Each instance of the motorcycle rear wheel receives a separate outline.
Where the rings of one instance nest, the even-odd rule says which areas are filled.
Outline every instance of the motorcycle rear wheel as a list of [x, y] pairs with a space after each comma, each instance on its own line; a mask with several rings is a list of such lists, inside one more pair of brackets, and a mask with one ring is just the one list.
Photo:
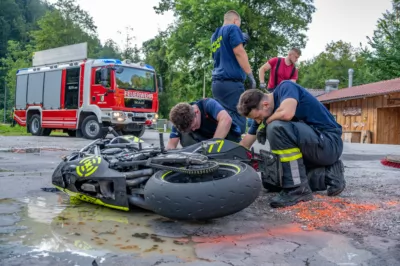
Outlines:
[[201, 175], [190, 175], [169, 171], [158, 171], [148, 180], [144, 189], [144, 195], [146, 204], [156, 213], [165, 217], [176, 220], [207, 220], [214, 219], [230, 215], [238, 212], [244, 209], [254, 202], [260, 193], [262, 186], [261, 179], [256, 171], [246, 164], [238, 161], [228, 160], [218, 160], [219, 165], [219, 169], [212, 173]]

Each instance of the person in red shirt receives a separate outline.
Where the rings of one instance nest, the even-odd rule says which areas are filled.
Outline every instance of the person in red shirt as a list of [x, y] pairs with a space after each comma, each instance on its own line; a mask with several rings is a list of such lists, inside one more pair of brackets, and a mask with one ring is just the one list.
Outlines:
[[[259, 70], [259, 74], [260, 88], [264, 90], [266, 87], [269, 92], [273, 92], [276, 86], [280, 84], [283, 80], [290, 80], [296, 82], [298, 78], [298, 69], [296, 69], [295, 64], [301, 55], [301, 51], [297, 48], [292, 48], [289, 52], [287, 57], [283, 58], [279, 57], [275, 57], [267, 61]], [[265, 72], [271, 69], [269, 79], [268, 85], [267, 87], [264, 80]]]

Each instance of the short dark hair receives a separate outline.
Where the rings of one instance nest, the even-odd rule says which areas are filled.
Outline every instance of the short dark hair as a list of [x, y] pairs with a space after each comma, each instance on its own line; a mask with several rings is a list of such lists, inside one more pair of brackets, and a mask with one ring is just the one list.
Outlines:
[[301, 55], [301, 50], [298, 48], [294, 47], [289, 51], [293, 51], [296, 52], [300, 57]]
[[191, 105], [187, 103], [179, 103], [176, 105], [170, 110], [169, 117], [173, 125], [181, 132], [186, 132], [191, 129], [190, 128], [193, 122], [195, 117], [195, 113], [192, 105]]
[[259, 109], [260, 102], [264, 99], [268, 99], [268, 96], [258, 89], [248, 89], [250, 90], [246, 90], [243, 94], [241, 94], [237, 107], [237, 109], [240, 115], [247, 117], [252, 110], [255, 109]]

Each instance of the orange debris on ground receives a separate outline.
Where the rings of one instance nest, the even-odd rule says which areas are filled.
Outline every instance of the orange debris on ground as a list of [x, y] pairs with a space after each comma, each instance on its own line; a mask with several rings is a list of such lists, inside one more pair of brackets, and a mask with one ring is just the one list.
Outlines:
[[[305, 223], [310, 230], [339, 224], [345, 222], [351, 222], [368, 212], [376, 210], [379, 206], [375, 204], [361, 204], [353, 203], [348, 200], [340, 198], [335, 198], [319, 195], [315, 195], [313, 201], [303, 202], [296, 205], [280, 209], [280, 211], [287, 213], [289, 211], [294, 212], [296, 217], [301, 223]], [[398, 205], [393, 202], [388, 202], [388, 206]]]

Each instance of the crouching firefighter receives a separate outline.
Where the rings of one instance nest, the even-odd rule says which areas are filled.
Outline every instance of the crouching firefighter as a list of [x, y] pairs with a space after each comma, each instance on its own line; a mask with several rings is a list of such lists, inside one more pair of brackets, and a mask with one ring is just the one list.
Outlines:
[[[275, 175], [266, 174], [267, 182], [272, 184], [282, 189], [279, 195], [273, 198], [270, 204], [272, 208], [284, 207], [294, 205], [301, 201], [308, 201], [313, 199], [312, 191], [327, 191], [328, 196], [336, 196], [344, 190], [346, 184], [344, 178], [344, 167], [340, 158], [343, 150], [342, 133], [342, 127], [334, 119], [328, 110], [313, 96], [301, 86], [291, 81], [284, 81], [275, 88], [273, 93], [266, 94], [259, 90], [255, 89], [248, 90], [241, 95], [238, 105], [238, 112], [242, 115], [255, 120], [240, 144], [248, 148], [252, 146], [256, 139], [264, 145], [267, 138], [271, 147], [270, 162], [266, 164], [269, 169], [265, 172], [276, 173]], [[257, 131], [262, 122], [264, 127]]]
[[169, 116], [173, 126], [170, 134], [170, 138], [167, 144], [167, 149], [176, 149], [180, 141], [181, 146], [184, 147], [206, 140], [213, 138], [220, 138], [229, 140], [240, 143], [241, 139], [241, 132], [240, 128], [232, 119], [228, 112], [223, 108], [219, 102], [211, 98], [206, 98], [190, 103], [179, 103], [171, 109]]

